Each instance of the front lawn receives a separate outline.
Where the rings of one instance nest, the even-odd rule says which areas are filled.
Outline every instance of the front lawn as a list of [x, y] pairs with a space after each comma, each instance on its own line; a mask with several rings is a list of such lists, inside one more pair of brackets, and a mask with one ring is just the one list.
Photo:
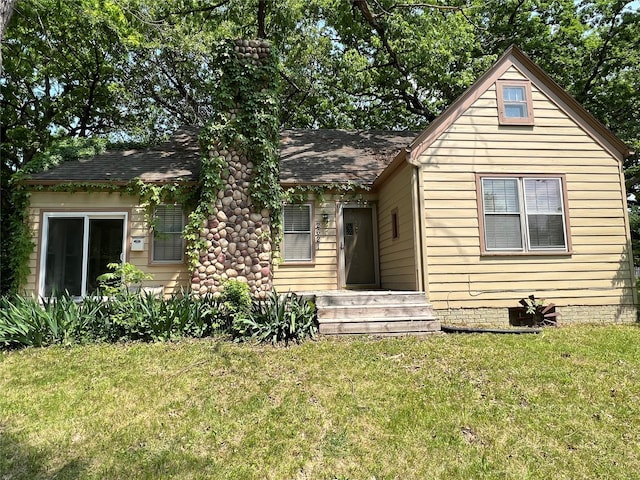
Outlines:
[[173, 478], [232, 479], [374, 479], [481, 478], [520, 479], [638, 478], [640, 470], [640, 326], [550, 328], [540, 335], [511, 336], [485, 335], [445, 335], [422, 338], [363, 339], [322, 339], [288, 347], [240, 345], [214, 339], [186, 341], [175, 343], [94, 345], [0, 352], [0, 478], [5, 479], [140, 479]]

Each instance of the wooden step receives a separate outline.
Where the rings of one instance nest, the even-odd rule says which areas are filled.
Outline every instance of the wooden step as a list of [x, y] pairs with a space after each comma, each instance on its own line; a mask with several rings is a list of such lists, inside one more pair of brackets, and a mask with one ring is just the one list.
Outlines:
[[440, 331], [440, 323], [426, 297], [423, 292], [369, 291], [339, 291], [316, 293], [316, 301], [320, 333], [327, 334], [413, 335], [417, 334], [423, 335]]
[[395, 304], [407, 302], [410, 303], [426, 303], [426, 295], [422, 292], [413, 292], [373, 291], [362, 291], [354, 292], [350, 291], [346, 292], [342, 291], [316, 294], [316, 304], [320, 306], [346, 306], [351, 305], [355, 306]]
[[387, 318], [394, 317], [405, 317], [410, 318], [432, 314], [432, 310], [431, 305], [424, 303], [418, 304], [414, 303], [410, 304], [391, 304], [378, 306], [374, 305], [327, 306], [318, 307], [318, 317], [320, 321], [327, 319], [375, 317]]
[[352, 334], [385, 335], [390, 334], [403, 335], [440, 332], [440, 322], [436, 320], [418, 321], [411, 321], [391, 320], [387, 319], [384, 321], [378, 321], [372, 322], [368, 321], [358, 322], [342, 322], [320, 323], [320, 334]]

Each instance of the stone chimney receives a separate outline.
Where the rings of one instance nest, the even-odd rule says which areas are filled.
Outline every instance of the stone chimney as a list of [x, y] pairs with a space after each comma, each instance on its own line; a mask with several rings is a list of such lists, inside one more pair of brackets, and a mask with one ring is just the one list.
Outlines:
[[[248, 284], [254, 298], [265, 298], [272, 288], [272, 258], [271, 213], [268, 209], [257, 207], [250, 196], [256, 170], [248, 148], [241, 142], [226, 142], [221, 139], [214, 139], [201, 147], [213, 158], [222, 159], [222, 187], [207, 219], [203, 224], [199, 235], [205, 247], [193, 272], [191, 282], [191, 291], [200, 295], [217, 294], [227, 280], [233, 279]], [[239, 65], [249, 65], [262, 69], [271, 59], [269, 42], [262, 40], [237, 40], [229, 44], [231, 62], [235, 57], [235, 72]], [[255, 112], [244, 111], [245, 105], [252, 102], [243, 102], [242, 93], [238, 93], [234, 99], [234, 107], [225, 106], [226, 112], [221, 112], [220, 118], [225, 118], [228, 125], [235, 121], [234, 128], [243, 128], [242, 121], [243, 115], [251, 115]], [[247, 79], [234, 78], [233, 74], [223, 70], [222, 82], [226, 82], [227, 91], [241, 91], [236, 84]], [[276, 80], [263, 76], [261, 81], [267, 84], [255, 85], [255, 93], [269, 88], [274, 89]]]

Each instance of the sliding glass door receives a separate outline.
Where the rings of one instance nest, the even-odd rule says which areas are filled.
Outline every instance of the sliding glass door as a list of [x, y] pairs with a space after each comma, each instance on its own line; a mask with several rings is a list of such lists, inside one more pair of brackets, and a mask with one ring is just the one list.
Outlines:
[[41, 265], [40, 295], [49, 296], [53, 293], [66, 291], [75, 296], [83, 296], [94, 291], [98, 287], [96, 277], [106, 272], [108, 263], [119, 262], [124, 258], [127, 213], [45, 213], [43, 220], [43, 243]]

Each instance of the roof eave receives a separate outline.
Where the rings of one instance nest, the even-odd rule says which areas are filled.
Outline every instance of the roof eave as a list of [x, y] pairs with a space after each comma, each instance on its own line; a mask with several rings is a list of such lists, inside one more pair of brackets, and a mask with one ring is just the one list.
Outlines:
[[334, 185], [336, 186], [341, 185], [348, 185], [350, 184], [363, 187], [365, 189], [369, 189], [373, 187], [374, 183], [370, 181], [364, 182], [359, 181], [355, 180], [348, 180], [344, 181], [315, 182], [305, 181], [279, 181], [281, 187], [286, 188], [304, 187], [311, 186], [322, 186], [330, 188]]
[[387, 166], [378, 176], [374, 181], [372, 185], [372, 190], [377, 190], [387, 179], [393, 175], [395, 171], [399, 169], [405, 162], [412, 164], [410, 160], [410, 151], [407, 147], [401, 150]]
[[[130, 180], [112, 180], [98, 179], [68, 180], [50, 180], [28, 179], [22, 180], [19, 184], [29, 186], [44, 186], [67, 185], [77, 184], [82, 185], [109, 185], [124, 186], [128, 185], [133, 181], [138, 180], [138, 177]], [[195, 184], [199, 183], [195, 180], [185, 180], [176, 179], [172, 180], [141, 180], [145, 183], [152, 184], [168, 184], [172, 183]]]

